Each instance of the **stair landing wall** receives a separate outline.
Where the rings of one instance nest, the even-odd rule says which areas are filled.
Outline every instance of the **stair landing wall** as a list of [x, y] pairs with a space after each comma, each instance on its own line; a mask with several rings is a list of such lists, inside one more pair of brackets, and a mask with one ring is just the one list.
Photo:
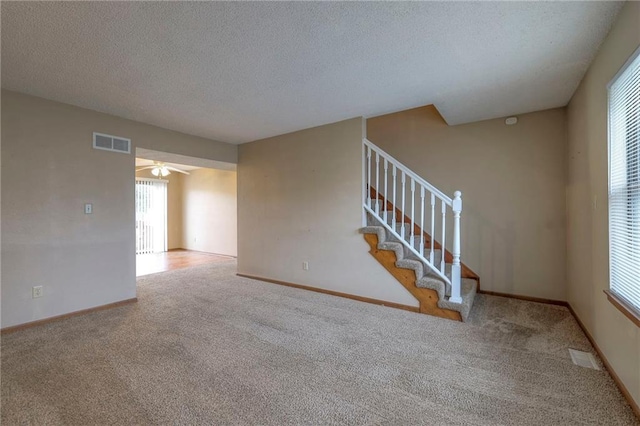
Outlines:
[[[354, 119], [245, 144], [239, 146], [238, 182], [238, 273], [389, 302], [417, 308], [418, 301], [400, 284], [369, 254], [369, 246], [358, 231], [362, 226], [362, 153], [363, 119]], [[309, 270], [303, 270], [303, 262], [309, 262]]]

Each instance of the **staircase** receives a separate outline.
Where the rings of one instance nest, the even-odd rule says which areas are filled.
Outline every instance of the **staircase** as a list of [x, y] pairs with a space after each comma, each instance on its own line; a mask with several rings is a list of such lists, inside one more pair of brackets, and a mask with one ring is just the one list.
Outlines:
[[[363, 227], [361, 231], [371, 248], [370, 252], [420, 303], [419, 312], [427, 314], [460, 321], [466, 320], [472, 307], [474, 298], [479, 286], [479, 277], [460, 261], [460, 226], [462, 206], [461, 192], [457, 191], [452, 199], [368, 140], [363, 139]], [[447, 250], [446, 240], [451, 241], [451, 251]], [[425, 231], [425, 223], [430, 229], [429, 233]]]

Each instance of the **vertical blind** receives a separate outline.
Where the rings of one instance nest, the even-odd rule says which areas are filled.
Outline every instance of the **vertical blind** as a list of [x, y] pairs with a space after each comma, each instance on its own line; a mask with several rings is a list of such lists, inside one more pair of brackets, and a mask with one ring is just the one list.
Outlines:
[[610, 291], [624, 300], [640, 313], [640, 49], [638, 49], [609, 86], [609, 221], [610, 255]]
[[137, 178], [135, 188], [136, 222], [136, 254], [158, 253], [166, 251], [166, 220], [167, 182], [158, 180]]

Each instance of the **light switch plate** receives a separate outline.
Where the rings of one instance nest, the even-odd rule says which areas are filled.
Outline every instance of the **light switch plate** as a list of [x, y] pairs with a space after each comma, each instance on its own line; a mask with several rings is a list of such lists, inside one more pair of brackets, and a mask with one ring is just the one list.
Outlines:
[[84, 206], [84, 210], [85, 214], [92, 214], [92, 204], [90, 203], [86, 203]]
[[35, 286], [33, 287], [32, 288], [32, 298], [37, 298], [42, 297], [43, 293], [43, 286]]

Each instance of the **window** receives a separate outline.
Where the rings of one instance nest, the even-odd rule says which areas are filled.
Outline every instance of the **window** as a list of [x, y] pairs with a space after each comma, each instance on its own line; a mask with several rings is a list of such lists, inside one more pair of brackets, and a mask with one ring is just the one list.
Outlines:
[[155, 179], [136, 178], [135, 189], [136, 225], [136, 254], [140, 254], [157, 253], [166, 251], [167, 241], [167, 235], [166, 231], [167, 223], [167, 181]]
[[609, 228], [610, 253], [610, 294], [636, 315], [640, 315], [640, 49], [638, 49], [612, 81], [609, 85]]

